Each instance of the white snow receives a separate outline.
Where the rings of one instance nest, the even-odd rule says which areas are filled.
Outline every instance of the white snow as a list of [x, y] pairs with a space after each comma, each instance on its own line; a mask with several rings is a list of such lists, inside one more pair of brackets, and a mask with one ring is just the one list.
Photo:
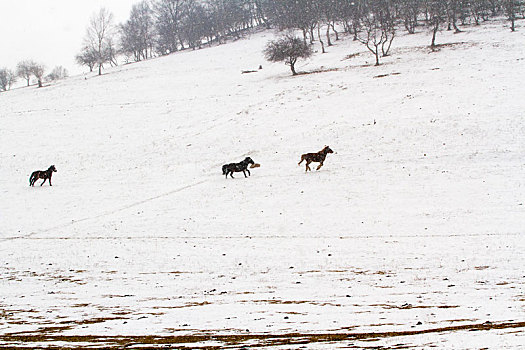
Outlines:
[[[256, 33], [246, 40], [109, 69], [104, 76], [77, 76], [43, 88], [23, 88], [0, 94], [0, 193], [0, 344], [17, 345], [5, 337], [11, 334], [98, 335], [270, 334], [345, 332], [382, 332], [416, 330], [471, 324], [525, 321], [525, 206], [524, 30], [512, 33], [498, 21], [458, 33], [440, 32], [438, 42], [451, 44], [431, 53], [428, 32], [396, 38], [393, 53], [374, 68], [372, 55], [348, 36], [297, 67], [298, 71], [335, 70], [292, 77], [285, 64], [264, 62], [261, 51], [274, 32]], [[315, 343], [311, 347], [415, 345], [466, 348], [517, 348], [525, 343], [523, 327], [488, 331], [435, 333], [358, 342]], [[321, 170], [307, 173], [297, 163], [302, 153], [319, 151], [326, 144], [334, 150]], [[221, 164], [240, 161], [248, 155], [261, 165], [246, 179], [238, 172], [233, 180], [222, 177]], [[27, 186], [31, 171], [44, 170], [54, 163], [53, 187]], [[256, 70], [262, 63], [263, 70], [243, 75], [242, 70]]]

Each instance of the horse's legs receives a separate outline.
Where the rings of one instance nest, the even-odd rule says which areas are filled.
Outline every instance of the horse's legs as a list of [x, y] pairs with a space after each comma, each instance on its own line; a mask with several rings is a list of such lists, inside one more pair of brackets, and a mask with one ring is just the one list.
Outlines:
[[35, 182], [38, 180], [38, 176], [35, 176], [37, 175], [33, 173], [30, 178], [30, 186], [34, 186]]
[[251, 174], [249, 170], [250, 169], [246, 169], [246, 171], [247, 171], [249, 176], [251, 176]]
[[233, 178], [234, 178], [233, 175], [233, 171], [230, 171], [230, 177]]
[[315, 169], [318, 170], [323, 166], [323, 162], [319, 163], [321, 164]]
[[44, 178], [44, 180], [41, 184], [40, 186], [41, 186], [46, 182], [47, 178]]
[[52, 186], [51, 180], [51, 176], [49, 179], [49, 185]]
[[309, 168], [309, 164], [312, 162], [308, 160], [307, 159], [306, 166], [306, 173], [309, 169], [311, 172], [310, 166]]

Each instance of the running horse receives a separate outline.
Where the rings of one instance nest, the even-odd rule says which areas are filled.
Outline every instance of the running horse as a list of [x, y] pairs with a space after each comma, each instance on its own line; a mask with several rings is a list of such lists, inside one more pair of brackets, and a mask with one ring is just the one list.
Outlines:
[[318, 170], [322, 167], [328, 153], [333, 153], [329, 146], [325, 146], [322, 150], [316, 153], [307, 153], [302, 155], [301, 158], [300, 162], [297, 164], [299, 165], [304, 161], [306, 161], [306, 172], [310, 170], [311, 171], [309, 164], [313, 162], [316, 162], [321, 163], [317, 166], [316, 170]]
[[227, 179], [229, 174], [231, 178], [234, 178], [233, 175], [234, 172], [240, 172], [241, 172], [241, 170], [246, 178], [246, 171], [251, 176], [250, 172], [248, 169], [248, 165], [250, 164], [254, 165], [255, 164], [253, 160], [249, 157], [246, 157], [244, 160], [238, 163], [232, 163], [223, 165], [222, 168], [223, 175], [225, 175]]

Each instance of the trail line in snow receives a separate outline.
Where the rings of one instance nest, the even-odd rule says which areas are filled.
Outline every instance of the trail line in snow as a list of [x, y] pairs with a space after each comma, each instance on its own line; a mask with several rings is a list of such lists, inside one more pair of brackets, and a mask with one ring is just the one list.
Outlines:
[[209, 180], [205, 179], [175, 189], [152, 197], [128, 204], [119, 208], [103, 212], [99, 214], [92, 216], [86, 217], [69, 222], [58, 225], [45, 229], [31, 232], [25, 235], [12, 237], [1, 238], [0, 242], [19, 239], [27, 239], [37, 234], [45, 233], [54, 230], [74, 225], [78, 223], [99, 218], [117, 213], [134, 207], [154, 200], [174, 194], [199, 185]]
[[81, 236], [69, 237], [65, 236], [45, 237], [38, 237], [22, 236], [4, 239], [6, 240], [13, 239], [38, 240], [44, 241], [59, 240], [136, 240], [185, 240], [189, 239], [202, 240], [224, 240], [228, 239], [233, 240], [256, 239], [301, 239], [308, 240], [312, 239], [355, 240], [378, 239], [398, 239], [415, 238], [413, 239], [426, 238], [479, 237], [493, 237], [516, 236], [522, 235], [522, 232], [512, 232], [508, 233], [468, 233], [446, 234], [408, 235], [358, 235], [352, 236], [348, 235], [330, 236], [317, 235], [313, 234], [283, 236], [285, 235], [249, 235], [227, 236], [146, 236]]

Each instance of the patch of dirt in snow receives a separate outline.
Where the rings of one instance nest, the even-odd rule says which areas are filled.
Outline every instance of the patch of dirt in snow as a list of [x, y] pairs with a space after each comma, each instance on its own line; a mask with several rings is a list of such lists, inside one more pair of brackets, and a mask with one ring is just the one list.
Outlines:
[[[75, 344], [82, 344], [101, 345], [108, 349], [115, 349], [123, 347], [129, 348], [136, 345], [143, 349], [158, 348], [158, 346], [190, 346], [195, 349], [202, 348], [207, 349], [229, 347], [240, 347], [244, 348], [265, 346], [270, 347], [329, 343], [347, 341], [377, 341], [381, 339], [447, 333], [451, 332], [472, 331], [507, 330], [515, 328], [525, 328], [525, 322], [493, 323], [488, 322], [479, 324], [472, 324], [396, 332], [358, 333], [310, 333], [270, 334], [241, 334], [219, 335], [205, 332], [201, 333], [193, 331], [189, 335], [167, 336], [88, 336], [69, 336], [53, 335], [57, 330], [62, 330], [61, 327], [50, 327], [42, 331], [42, 333], [36, 332], [30, 335], [16, 334], [0, 336], [0, 342], [23, 343], [25, 347], [31, 344], [58, 342], [62, 343], [66, 347], [75, 347]], [[399, 344], [393, 347], [389, 346], [388, 348], [411, 348], [411, 344]], [[102, 322], [106, 320], [92, 320], [89, 322]], [[209, 342], [214, 342], [220, 345], [208, 345]], [[39, 349], [37, 344], [33, 349]], [[361, 345], [360, 348], [368, 348]]]

